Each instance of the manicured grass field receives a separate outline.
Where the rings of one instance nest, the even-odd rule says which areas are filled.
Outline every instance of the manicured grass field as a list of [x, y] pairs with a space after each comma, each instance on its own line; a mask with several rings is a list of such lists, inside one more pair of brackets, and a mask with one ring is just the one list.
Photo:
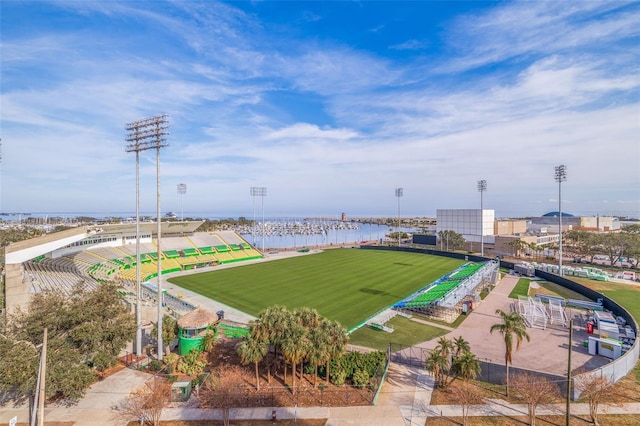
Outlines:
[[394, 333], [389, 333], [379, 330], [375, 330], [366, 326], [360, 328], [352, 333], [349, 337], [349, 343], [368, 347], [382, 351], [386, 351], [389, 342], [398, 343], [408, 346], [413, 346], [421, 342], [428, 341], [448, 333], [448, 331], [441, 328], [419, 323], [397, 315], [386, 324], [394, 327]]
[[323, 316], [338, 321], [347, 328], [351, 328], [388, 306], [393, 304], [462, 265], [463, 261], [437, 256], [413, 253], [352, 249], [329, 249], [317, 254], [312, 254], [179, 277], [169, 278], [171, 283], [198, 293], [252, 315], [256, 315], [266, 307], [277, 304], [291, 309], [305, 306], [315, 308]]

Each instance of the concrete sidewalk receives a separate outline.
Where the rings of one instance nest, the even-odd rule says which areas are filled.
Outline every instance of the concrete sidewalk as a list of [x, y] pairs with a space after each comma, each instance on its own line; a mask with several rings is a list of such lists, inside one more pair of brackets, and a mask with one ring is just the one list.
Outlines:
[[[277, 419], [327, 419], [327, 426], [348, 425], [399, 426], [423, 426], [429, 417], [462, 417], [462, 407], [458, 405], [430, 405], [433, 380], [424, 370], [392, 364], [376, 406], [340, 407], [296, 407], [258, 408], [239, 408], [230, 410], [230, 419], [235, 420], [270, 420], [275, 409]], [[124, 423], [114, 408], [128, 395], [129, 390], [142, 386], [151, 376], [134, 370], [125, 369], [92, 386], [85, 397], [75, 406], [50, 405], [45, 408], [45, 421], [50, 422], [72, 422], [77, 426], [120, 425]], [[486, 404], [469, 406], [468, 416], [500, 416], [519, 417], [527, 415], [527, 407], [523, 404], [511, 404], [495, 398]], [[179, 408], [165, 408], [161, 420], [222, 420], [222, 411], [217, 409]], [[599, 408], [599, 414], [637, 415], [640, 422], [640, 403], [602, 404]], [[0, 406], [0, 424], [7, 424], [12, 417], [17, 416], [19, 422], [28, 422], [28, 408], [23, 405], [18, 407]], [[537, 411], [537, 415], [564, 415], [565, 404], [554, 404], [540, 407]], [[573, 415], [588, 416], [590, 407], [584, 403], [573, 403], [570, 410]]]

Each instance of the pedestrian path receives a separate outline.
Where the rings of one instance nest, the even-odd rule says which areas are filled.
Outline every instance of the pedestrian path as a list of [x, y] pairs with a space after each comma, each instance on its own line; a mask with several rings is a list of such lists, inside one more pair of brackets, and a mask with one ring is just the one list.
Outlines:
[[[462, 417], [462, 405], [430, 405], [431, 396], [434, 383], [432, 378], [426, 371], [392, 363], [389, 373], [376, 406], [340, 407], [313, 407], [239, 408], [230, 410], [230, 420], [270, 420], [275, 409], [276, 419], [327, 419], [326, 426], [346, 425], [399, 426], [422, 426], [429, 417]], [[45, 421], [50, 422], [73, 422], [75, 426], [122, 425], [122, 420], [114, 408], [127, 396], [129, 391], [141, 386], [151, 376], [131, 369], [124, 369], [91, 387], [84, 398], [75, 406], [49, 404], [45, 410]], [[511, 404], [501, 399], [492, 399], [485, 404], [469, 406], [468, 416], [499, 416], [522, 417], [527, 415], [527, 406], [523, 404]], [[162, 421], [179, 420], [222, 420], [222, 411], [217, 409], [207, 409], [174, 407], [165, 409], [162, 414]], [[620, 404], [600, 404], [599, 415], [637, 415], [640, 420], [640, 403], [624, 403]], [[18, 407], [0, 406], [0, 424], [7, 424], [15, 415], [22, 424], [28, 420], [28, 408], [24, 405]], [[536, 415], [565, 415], [565, 404], [553, 404], [539, 407]], [[589, 416], [589, 406], [585, 403], [571, 403], [571, 415]]]
[[418, 318], [411, 318], [411, 322], [412, 321], [434, 327], [443, 329], [449, 331], [453, 331], [456, 329], [455, 328], [437, 323], [430, 321], [425, 320]]
[[[472, 417], [485, 416], [507, 416], [511, 417], [516, 416], [528, 416], [527, 404], [510, 404], [505, 401], [495, 401], [488, 404], [470, 406], [467, 415]], [[623, 415], [636, 414], [640, 417], [640, 403], [623, 403], [621, 404], [602, 404], [598, 406], [598, 415]], [[458, 405], [434, 405], [428, 407], [425, 413], [425, 417], [462, 417], [462, 406]], [[566, 404], [551, 404], [538, 407], [536, 411], [536, 416], [551, 415], [565, 415], [566, 409]], [[573, 403], [570, 407], [570, 411], [571, 415], [588, 416], [590, 412], [588, 403]]]

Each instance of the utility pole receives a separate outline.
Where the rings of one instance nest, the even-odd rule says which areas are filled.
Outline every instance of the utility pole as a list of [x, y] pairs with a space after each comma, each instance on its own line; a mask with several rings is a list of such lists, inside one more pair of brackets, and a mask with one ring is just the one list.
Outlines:
[[45, 327], [43, 337], [43, 344], [41, 353], [40, 366], [40, 370], [39, 368], [40, 375], [38, 395], [38, 412], [37, 416], [38, 420], [38, 426], [44, 426], [44, 407], [45, 393], [46, 371], [47, 343], [47, 329]]
[[555, 166], [555, 175], [554, 177], [558, 184], [559, 222], [559, 276], [563, 276], [562, 263], [563, 259], [562, 242], [562, 207], [561, 186], [562, 182], [566, 181], [566, 169], [565, 165]]
[[483, 201], [483, 194], [487, 189], [487, 181], [483, 179], [478, 181], [477, 184], [478, 191], [480, 192], [481, 200], [480, 207], [481, 205], [480, 214], [480, 220], [481, 252], [481, 256], [484, 257], [484, 237], [483, 239], [484, 233], [484, 224]]
[[262, 228], [261, 232], [262, 238], [262, 253], [264, 257], [265, 245], [265, 234], [266, 228], [265, 230], [264, 207], [264, 198], [267, 194], [267, 187], [250, 187], [250, 194], [254, 199], [254, 227], [255, 225], [255, 197], [257, 196], [261, 197], [262, 221]]
[[398, 201], [398, 247], [400, 247], [401, 243], [401, 237], [400, 228], [401, 224], [400, 217], [400, 199], [403, 195], [403, 188], [396, 188], [395, 191], [395, 196], [397, 197]]
[[178, 193], [181, 197], [181, 221], [184, 221], [183, 196], [186, 194], [187, 190], [187, 185], [183, 183], [179, 183], [177, 186], [177, 191]]
[[571, 363], [572, 349], [573, 327], [573, 319], [569, 319], [569, 335], [568, 358], [567, 385], [566, 394], [566, 417], [565, 422], [566, 426], [570, 426], [570, 412], [571, 390], [571, 384], [572, 370]]

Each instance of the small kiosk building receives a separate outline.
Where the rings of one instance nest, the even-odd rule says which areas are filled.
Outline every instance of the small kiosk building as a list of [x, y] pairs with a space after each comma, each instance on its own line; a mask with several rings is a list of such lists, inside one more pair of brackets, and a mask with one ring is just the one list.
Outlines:
[[185, 355], [194, 350], [202, 351], [202, 345], [205, 335], [209, 333], [216, 333], [218, 324], [220, 320], [219, 316], [215, 313], [206, 310], [202, 308], [198, 308], [193, 311], [183, 316], [177, 321], [178, 329], [178, 351], [180, 355]]

